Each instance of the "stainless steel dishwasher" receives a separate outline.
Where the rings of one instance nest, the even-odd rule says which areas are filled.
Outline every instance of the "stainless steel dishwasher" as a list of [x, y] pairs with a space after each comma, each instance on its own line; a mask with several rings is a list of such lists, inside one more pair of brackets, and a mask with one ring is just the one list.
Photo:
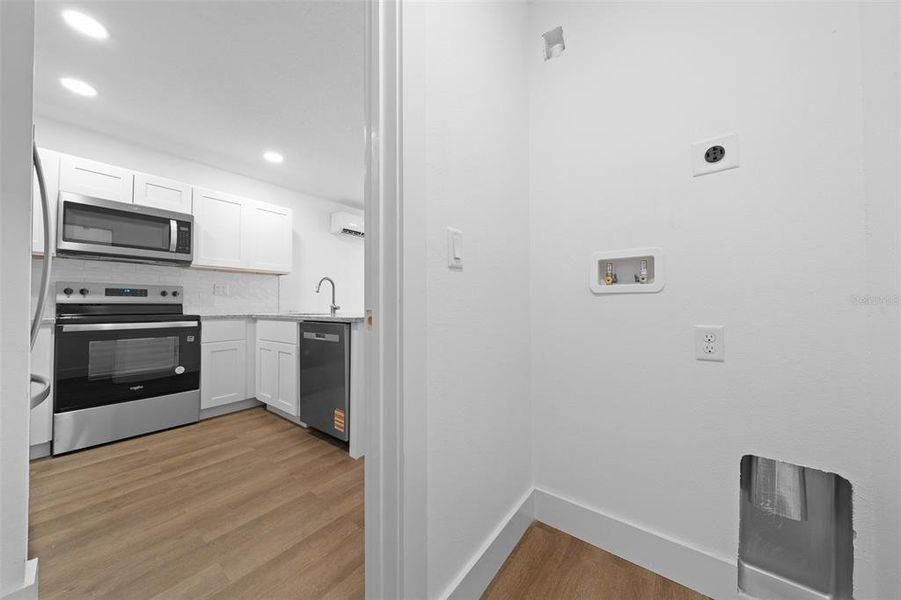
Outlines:
[[332, 322], [305, 322], [301, 322], [300, 393], [300, 419], [309, 426], [344, 441], [349, 441], [350, 414], [349, 397], [350, 381], [349, 324]]

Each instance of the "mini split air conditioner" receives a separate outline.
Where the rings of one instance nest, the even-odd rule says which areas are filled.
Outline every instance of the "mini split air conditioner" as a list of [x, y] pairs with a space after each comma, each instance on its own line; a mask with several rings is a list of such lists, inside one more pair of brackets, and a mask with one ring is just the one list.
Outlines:
[[330, 229], [331, 233], [349, 235], [357, 237], [364, 237], [364, 226], [363, 217], [347, 212], [337, 212], [331, 214], [331, 225]]

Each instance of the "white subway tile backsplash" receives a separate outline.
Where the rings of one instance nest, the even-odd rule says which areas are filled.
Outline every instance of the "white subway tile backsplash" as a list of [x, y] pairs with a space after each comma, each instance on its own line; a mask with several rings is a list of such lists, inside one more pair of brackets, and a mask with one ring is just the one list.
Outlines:
[[[116, 283], [124, 285], [137, 284], [162, 284], [179, 285], [184, 288], [184, 309], [186, 313], [220, 314], [278, 312], [279, 283], [278, 276], [270, 275], [200, 270], [171, 266], [138, 264], [54, 257], [53, 262], [50, 297], [45, 316], [53, 316], [53, 290], [57, 281]], [[32, 263], [32, 295], [34, 300], [38, 292], [41, 264], [36, 258]], [[227, 295], [214, 295], [214, 286], [223, 286], [227, 291]]]

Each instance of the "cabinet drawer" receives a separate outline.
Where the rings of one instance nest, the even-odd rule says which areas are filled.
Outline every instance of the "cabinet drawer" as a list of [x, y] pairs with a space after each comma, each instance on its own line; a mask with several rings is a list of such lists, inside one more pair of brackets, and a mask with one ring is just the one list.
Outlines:
[[262, 340], [297, 345], [298, 341], [298, 337], [299, 323], [291, 321], [275, 321], [259, 320], [256, 325], [256, 336], [258, 340]]
[[242, 341], [246, 340], [246, 320], [210, 320], [202, 322], [202, 341], [204, 344], [228, 341]]

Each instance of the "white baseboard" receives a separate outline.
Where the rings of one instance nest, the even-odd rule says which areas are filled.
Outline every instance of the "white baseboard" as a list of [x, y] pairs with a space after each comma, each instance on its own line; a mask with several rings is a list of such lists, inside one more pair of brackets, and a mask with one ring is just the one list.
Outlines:
[[38, 600], [38, 557], [25, 562], [25, 573], [23, 587], [8, 593], [2, 596], [2, 600]]
[[482, 595], [529, 526], [534, 521], [532, 502], [533, 491], [530, 489], [515, 503], [513, 508], [504, 518], [469, 562], [441, 596], [448, 600], [477, 600]]
[[830, 600], [833, 596], [825, 593], [821, 593], [758, 568], [739, 560], [738, 567], [738, 576], [741, 583], [741, 587], [749, 597], [766, 599], [770, 598], [782, 600]]
[[201, 410], [200, 415], [200, 420], [212, 418], [236, 412], [263, 405], [263, 403], [253, 398], [244, 400], [211, 408], [207, 409]]
[[51, 442], [48, 441], [43, 443], [37, 444], [30, 446], [30, 460], [36, 460], [45, 457], [50, 456], [51, 452]]
[[716, 600], [728, 600], [741, 598], [737, 586], [737, 565], [724, 558], [718, 557], [678, 541], [631, 524], [542, 489], [536, 489], [533, 493], [535, 519], [553, 527]]
[[747, 597], [739, 594], [737, 587], [737, 566], [730, 561], [600, 512], [545, 490], [534, 488], [521, 499], [456, 578], [441, 597], [451, 600], [473, 600], [480, 597], [533, 520], [537, 520], [611, 553], [716, 600], [736, 600]]

